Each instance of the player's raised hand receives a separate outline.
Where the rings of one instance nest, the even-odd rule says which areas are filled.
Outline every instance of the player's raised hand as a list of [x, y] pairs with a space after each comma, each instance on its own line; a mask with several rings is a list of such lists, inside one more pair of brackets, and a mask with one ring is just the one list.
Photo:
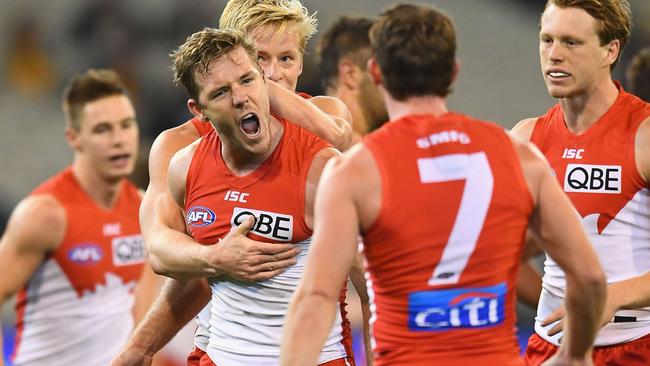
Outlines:
[[299, 248], [290, 243], [267, 243], [253, 240], [245, 236], [255, 225], [255, 217], [250, 215], [242, 223], [232, 229], [217, 245], [205, 247], [207, 253], [204, 257], [208, 265], [217, 269], [219, 273], [226, 274], [234, 278], [247, 281], [261, 281], [269, 279], [285, 271], [287, 267], [296, 263], [295, 257], [299, 252]]

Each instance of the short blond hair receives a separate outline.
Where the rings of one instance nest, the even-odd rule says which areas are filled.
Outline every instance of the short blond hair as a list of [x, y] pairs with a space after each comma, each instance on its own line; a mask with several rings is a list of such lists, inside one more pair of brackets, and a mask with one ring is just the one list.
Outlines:
[[219, 23], [219, 27], [223, 29], [228, 28], [237, 29], [247, 33], [261, 26], [270, 26], [274, 27], [276, 32], [280, 33], [284, 31], [288, 24], [293, 23], [297, 25], [299, 34], [300, 44], [300, 51], [304, 53], [307, 43], [312, 36], [316, 33], [317, 23], [316, 13], [309, 14], [308, 10], [301, 4], [299, 0], [229, 0], [221, 16]]
[[183, 44], [170, 55], [173, 63], [172, 68], [175, 84], [179, 86], [184, 86], [191, 98], [198, 100], [199, 94], [199, 88], [196, 79], [196, 75], [206, 75], [212, 61], [228, 53], [237, 47], [242, 47], [247, 53], [250, 58], [252, 63], [260, 70], [255, 49], [250, 40], [240, 31], [233, 29], [223, 29], [206, 28], [189, 36]]

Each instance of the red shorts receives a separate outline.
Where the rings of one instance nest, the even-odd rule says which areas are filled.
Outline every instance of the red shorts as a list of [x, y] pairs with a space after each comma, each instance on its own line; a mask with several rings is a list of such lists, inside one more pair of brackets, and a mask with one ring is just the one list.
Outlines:
[[206, 355], [205, 351], [204, 351], [199, 348], [195, 346], [192, 351], [188, 354], [187, 359], [187, 366], [200, 366], [201, 359]]
[[[595, 347], [592, 354], [593, 360], [595, 366], [606, 365], [645, 366], [650, 365], [650, 334], [629, 342], [607, 346]], [[557, 351], [558, 347], [546, 341], [534, 333], [529, 339], [524, 359], [527, 366], [536, 366], [548, 359]]]
[[[354, 366], [355, 364], [352, 358], [349, 357], [332, 360], [318, 365], [320, 366]], [[200, 366], [218, 366], [213, 362], [206, 353], [200, 360]]]

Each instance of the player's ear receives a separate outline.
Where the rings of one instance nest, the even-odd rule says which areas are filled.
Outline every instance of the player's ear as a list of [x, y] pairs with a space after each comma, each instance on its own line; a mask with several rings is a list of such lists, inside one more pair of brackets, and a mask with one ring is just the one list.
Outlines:
[[204, 114], [203, 109], [198, 102], [194, 99], [188, 99], [187, 104], [187, 106], [189, 110], [195, 117], [204, 122], [208, 122], [209, 118]]
[[368, 64], [367, 69], [368, 70], [375, 85], [382, 85], [383, 83], [383, 77], [380, 70], [379, 65], [374, 57], [372, 57], [368, 60]]
[[79, 135], [79, 131], [73, 127], [71, 122], [67, 120], [64, 134], [66, 139], [70, 147], [75, 151], [79, 151], [80, 149]]
[[339, 83], [349, 89], [356, 89], [359, 85], [358, 69], [354, 63], [350, 60], [345, 58], [340, 61], [338, 65]]

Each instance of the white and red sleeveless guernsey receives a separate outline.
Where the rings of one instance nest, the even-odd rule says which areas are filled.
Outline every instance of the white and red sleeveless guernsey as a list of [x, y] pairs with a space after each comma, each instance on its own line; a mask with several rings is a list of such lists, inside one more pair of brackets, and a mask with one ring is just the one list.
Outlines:
[[[650, 115], [650, 104], [624, 91], [618, 83], [619, 93], [614, 105], [590, 128], [579, 136], [568, 131], [559, 103], [538, 119], [531, 136], [531, 141], [537, 145], [547, 158], [559, 182], [581, 216], [583, 226], [590, 238], [606, 273], [608, 283], [617, 282], [647, 273], [650, 269], [650, 196], [647, 183], [639, 175], [635, 162], [635, 137], [640, 123]], [[617, 312], [614, 320], [599, 331], [595, 345], [600, 346], [626, 342], [650, 333], [650, 307], [636, 310]], [[546, 334], [551, 325], [543, 329], [539, 323], [563, 303], [565, 292], [565, 275], [554, 261], [547, 257], [545, 263], [542, 294], [538, 308], [535, 327], [537, 334], [547, 341], [557, 345], [561, 333], [552, 338]]]
[[428, 115], [409, 116], [389, 123], [364, 138], [363, 143], [372, 154], [381, 177], [381, 208], [377, 220], [363, 236], [372, 306], [375, 365], [522, 365], [515, 333], [515, 285], [522, 245], [533, 204], [513, 145], [503, 128], [494, 124], [475, 120], [461, 114], [447, 113], [439, 117]]
[[[226, 235], [232, 226], [238, 225], [248, 214], [254, 214], [258, 220], [249, 235], [252, 239], [269, 242], [296, 242], [301, 249], [296, 264], [283, 273], [269, 280], [256, 283], [241, 282], [225, 276], [210, 280], [212, 291], [212, 314], [210, 324], [210, 340], [207, 352], [211, 360], [219, 366], [260, 365], [277, 365], [279, 361], [282, 328], [289, 303], [302, 275], [312, 234], [304, 221], [306, 175], [315, 155], [329, 144], [303, 129], [281, 119], [284, 130], [280, 142], [268, 159], [254, 173], [241, 177], [235, 176], [227, 167], [221, 157], [221, 143], [217, 132], [212, 132], [204, 137], [196, 149], [187, 175], [185, 208], [188, 227], [193, 238], [202, 244], [213, 244]], [[349, 323], [340, 312], [319, 358], [319, 363], [345, 358], [350, 350], [351, 343]]]
[[[195, 321], [197, 325], [194, 334], [193, 344], [202, 351], [206, 352], [209, 341], [209, 326], [211, 309], [211, 305], [209, 303], [196, 315]], [[201, 138], [204, 136], [215, 130], [211, 122], [205, 122], [195, 117], [187, 122], [191, 122]]]
[[113, 209], [107, 211], [99, 207], [80, 187], [70, 167], [38, 187], [31, 195], [49, 194], [53, 196], [65, 210], [67, 223], [64, 239], [57, 249], [47, 256], [18, 295], [16, 307], [17, 317], [17, 329], [14, 365], [46, 365], [51, 366], [88, 365], [105, 366], [118, 354], [130, 336], [133, 327], [132, 308], [134, 300], [133, 292], [141, 275], [145, 256], [138, 218], [138, 211], [141, 199], [136, 187], [126, 180], [121, 184], [119, 196]]

